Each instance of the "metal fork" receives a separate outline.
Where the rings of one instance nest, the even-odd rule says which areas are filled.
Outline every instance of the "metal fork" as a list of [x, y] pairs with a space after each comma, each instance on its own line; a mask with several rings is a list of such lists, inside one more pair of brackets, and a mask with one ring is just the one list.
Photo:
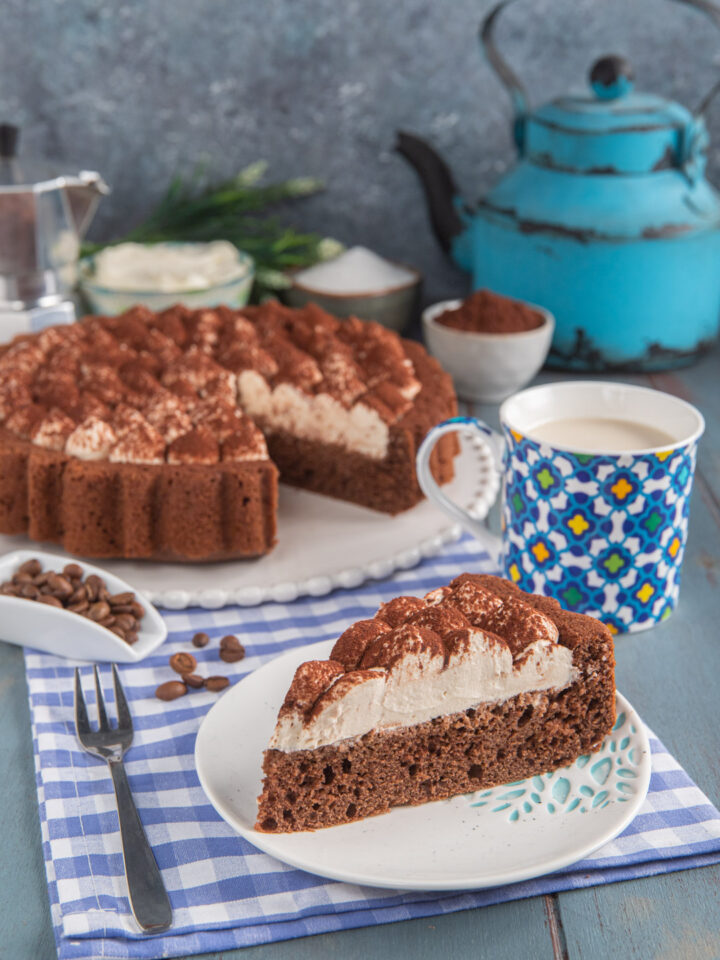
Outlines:
[[79, 669], [75, 668], [75, 722], [78, 739], [87, 752], [107, 762], [112, 777], [118, 810], [124, 865], [131, 909], [139, 926], [145, 933], [159, 933], [168, 929], [172, 921], [172, 910], [162, 877], [145, 833], [131, 793], [122, 759], [133, 740], [133, 726], [128, 704], [114, 663], [112, 671], [118, 719], [118, 727], [111, 727], [108, 719], [97, 666], [93, 667], [99, 729], [91, 730], [82, 689]]

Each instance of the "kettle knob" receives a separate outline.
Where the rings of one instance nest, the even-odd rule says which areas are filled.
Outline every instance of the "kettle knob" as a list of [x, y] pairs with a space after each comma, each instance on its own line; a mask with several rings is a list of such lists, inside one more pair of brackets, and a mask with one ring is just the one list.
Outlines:
[[608, 55], [600, 58], [593, 64], [589, 76], [590, 86], [598, 99], [607, 100], [615, 99], [624, 96], [632, 90], [634, 77], [634, 71], [628, 60], [618, 55]]

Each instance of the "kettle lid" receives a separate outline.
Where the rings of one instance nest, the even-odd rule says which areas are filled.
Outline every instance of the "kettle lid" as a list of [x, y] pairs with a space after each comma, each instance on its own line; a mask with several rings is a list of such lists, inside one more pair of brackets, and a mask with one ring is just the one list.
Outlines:
[[633, 71], [627, 61], [617, 56], [605, 56], [596, 61], [589, 74], [590, 90], [560, 97], [538, 108], [526, 118], [523, 152], [528, 158], [542, 166], [584, 172], [626, 174], [648, 173], [683, 165], [683, 136], [697, 121], [686, 107], [656, 95], [633, 91]]
[[60, 189], [68, 185], [87, 184], [95, 180], [101, 182], [100, 175], [94, 172], [64, 169], [62, 164], [46, 160], [19, 158], [17, 154], [20, 134], [19, 128], [12, 124], [0, 123], [0, 194], [14, 192], [41, 192]]

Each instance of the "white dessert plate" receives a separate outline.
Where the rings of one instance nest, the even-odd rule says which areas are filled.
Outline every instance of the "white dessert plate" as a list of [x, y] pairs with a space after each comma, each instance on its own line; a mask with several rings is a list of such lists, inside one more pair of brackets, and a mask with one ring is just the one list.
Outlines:
[[[619, 834], [633, 819], [645, 799], [650, 779], [650, 749], [644, 726], [629, 702], [617, 694], [618, 722], [599, 750], [569, 767], [523, 781], [420, 806], [395, 808], [390, 813], [347, 825], [294, 834], [270, 834], [254, 831], [262, 774], [262, 758], [286, 692], [297, 666], [305, 660], [328, 658], [332, 640], [289, 651], [254, 672], [230, 689], [205, 717], [196, 740], [195, 760], [200, 781], [214, 808], [239, 834], [263, 851], [292, 866], [332, 879], [385, 888], [428, 891], [476, 889], [521, 881], [557, 871], [583, 858]], [[228, 738], [228, 730], [240, 731], [239, 735]]]
[[[394, 517], [342, 501], [281, 485], [278, 519], [278, 543], [272, 551], [260, 559], [198, 564], [119, 560], [102, 560], [105, 570], [126, 581], [158, 606], [179, 610], [191, 606], [217, 608], [231, 604], [250, 606], [270, 601], [290, 602], [303, 595], [322, 596], [337, 588], [355, 588], [370, 578], [383, 579], [398, 569], [410, 569], [424, 557], [434, 555], [460, 535], [460, 527], [449, 523], [446, 515], [426, 499], [412, 509]], [[456, 501], [472, 508], [487, 465], [471, 440], [462, 438], [462, 451], [455, 461], [456, 478], [443, 489]], [[32, 551], [32, 542], [26, 536], [0, 536], [0, 553], [21, 547]], [[68, 561], [76, 559], [52, 544], [43, 544], [45, 550]]]
[[[0, 595], [0, 640], [76, 660], [104, 662], [131, 663], [140, 661], [162, 644], [167, 635], [166, 625], [158, 613], [134, 587], [104, 569], [75, 560], [83, 568], [85, 578], [92, 573], [103, 578], [111, 594], [134, 591], [145, 608], [145, 613], [141, 621], [137, 641], [131, 645], [109, 630], [86, 618], [67, 610], [30, 600]], [[34, 557], [41, 561], [44, 569], [60, 570], [63, 564], [58, 562], [59, 556], [32, 549], [14, 551], [0, 557], [0, 583], [9, 580], [21, 564]]]

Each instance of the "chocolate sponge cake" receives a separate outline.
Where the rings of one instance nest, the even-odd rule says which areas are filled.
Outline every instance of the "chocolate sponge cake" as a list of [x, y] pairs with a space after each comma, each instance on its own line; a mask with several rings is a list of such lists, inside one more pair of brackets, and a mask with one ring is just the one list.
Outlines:
[[[271, 303], [237, 312], [224, 307], [194, 311], [178, 306], [157, 314], [139, 306], [118, 317], [86, 317], [82, 322], [20, 337], [0, 350], [0, 531], [58, 543], [74, 554], [91, 557], [124, 557], [199, 561], [263, 555], [275, 543], [278, 477], [285, 482], [392, 514], [412, 507], [422, 496], [415, 475], [415, 451], [432, 424], [457, 412], [451, 379], [421, 347], [376, 324], [337, 319], [312, 306], [296, 311]], [[449, 436], [437, 445], [432, 466], [439, 483], [452, 478], [456, 441]]]
[[300, 664], [284, 702], [263, 763], [264, 779], [255, 829], [267, 832], [292, 832], [336, 825], [387, 812], [394, 806], [427, 802], [523, 779], [566, 765], [597, 748], [616, 720], [613, 639], [605, 625], [590, 617], [564, 611], [555, 600], [521, 592], [514, 584], [496, 577], [464, 574], [423, 598], [399, 597], [380, 607], [374, 618], [354, 623], [337, 641], [328, 660]]

